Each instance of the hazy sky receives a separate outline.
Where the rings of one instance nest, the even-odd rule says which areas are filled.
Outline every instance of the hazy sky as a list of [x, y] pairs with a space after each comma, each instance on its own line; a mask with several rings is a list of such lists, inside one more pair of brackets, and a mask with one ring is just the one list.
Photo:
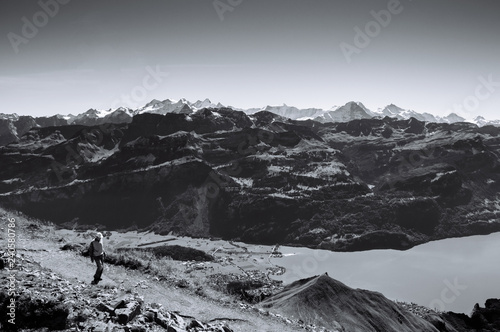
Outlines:
[[[500, 94], [500, 1], [496, 0], [365, 0], [162, 0], [40, 0], [1, 0], [0, 5], [0, 112], [36, 115], [80, 113], [90, 108], [104, 109], [117, 106], [140, 107], [152, 99], [178, 99], [182, 97], [192, 101], [209, 98], [214, 102], [246, 108], [285, 103], [299, 107], [329, 108], [352, 100], [360, 101], [373, 110], [391, 103], [417, 111], [445, 115], [453, 111], [470, 118], [480, 114], [491, 119], [499, 118]], [[381, 13], [378, 23], [373, 13]]]

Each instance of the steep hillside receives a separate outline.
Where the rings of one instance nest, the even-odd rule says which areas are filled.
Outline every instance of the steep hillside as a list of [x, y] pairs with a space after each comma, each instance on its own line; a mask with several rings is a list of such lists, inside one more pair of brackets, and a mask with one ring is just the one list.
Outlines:
[[424, 331], [433, 332], [438, 330], [427, 321], [412, 314], [399, 307], [379, 293], [350, 288], [326, 275], [321, 275], [297, 281], [285, 287], [283, 291], [263, 301], [260, 305], [265, 308], [279, 312], [289, 317], [302, 320], [306, 323], [316, 323], [334, 330], [350, 332], [407, 332]]
[[496, 299], [487, 300], [483, 309], [477, 303], [470, 316], [451, 312], [438, 313], [423, 307], [401, 303], [397, 304], [387, 299], [380, 293], [357, 289], [353, 289], [325, 274], [296, 281], [288, 285], [280, 292], [275, 294], [261, 302], [259, 306], [271, 312], [277, 312], [293, 320], [297, 319], [307, 324], [315, 324], [326, 327], [335, 331], [354, 332], [434, 332], [465, 332], [480, 331], [489, 332], [498, 331], [500, 327], [500, 300]]
[[500, 128], [490, 126], [478, 127], [470, 123], [439, 124], [422, 122], [413, 118], [407, 120], [385, 119], [362, 119], [339, 123], [321, 123], [314, 121], [293, 121], [265, 111], [251, 115], [225, 108], [210, 108], [189, 113], [137, 114], [130, 123], [87, 126], [77, 125], [31, 129], [16, 142], [0, 148], [0, 203], [31, 215], [60, 223], [97, 224], [113, 229], [135, 226], [166, 234], [170, 232], [195, 236], [215, 236], [255, 243], [300, 245], [342, 251], [382, 248], [405, 249], [431, 240], [500, 231], [499, 215]]

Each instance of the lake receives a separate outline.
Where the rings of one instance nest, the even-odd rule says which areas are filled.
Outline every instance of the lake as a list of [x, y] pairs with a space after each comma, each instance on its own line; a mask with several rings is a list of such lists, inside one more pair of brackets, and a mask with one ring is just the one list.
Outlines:
[[286, 274], [274, 278], [289, 283], [298, 279], [325, 273], [353, 288], [359, 288], [380, 292], [390, 299], [416, 303], [435, 309], [458, 312], [469, 314], [476, 302], [483, 306], [487, 298], [500, 298], [500, 232], [485, 236], [475, 236], [435, 241], [418, 246], [406, 251], [386, 250], [376, 250], [345, 253], [281, 246], [280, 251], [286, 256], [282, 258], [273, 258], [272, 262], [287, 269]]

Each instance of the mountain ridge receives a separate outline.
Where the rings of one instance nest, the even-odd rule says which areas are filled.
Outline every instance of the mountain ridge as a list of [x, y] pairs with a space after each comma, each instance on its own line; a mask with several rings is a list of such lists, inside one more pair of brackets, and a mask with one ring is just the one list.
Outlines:
[[499, 174], [500, 128], [491, 126], [480, 127], [467, 123], [426, 123], [416, 119], [372, 118], [336, 123], [291, 120], [267, 111], [258, 112], [250, 116], [229, 108], [205, 109], [191, 113], [139, 114], [129, 123], [88, 126], [76, 125], [30, 129], [19, 141], [0, 148], [0, 202], [29, 214], [59, 223], [99, 224], [110, 229], [132, 225], [164, 234], [171, 232], [185, 235], [234, 239], [254, 243], [297, 245], [341, 251], [350, 251], [391, 248], [403, 250], [432, 240], [500, 231], [496, 206], [500, 201]]
[[[359, 107], [372, 117], [382, 117], [386, 116], [393, 117], [400, 119], [407, 119], [414, 117], [419, 120], [429, 122], [441, 122], [448, 123], [452, 122], [474, 121], [478, 120], [498, 123], [500, 120], [486, 120], [483, 116], [478, 116], [470, 121], [452, 112], [446, 116], [436, 116], [429, 113], [419, 113], [415, 111], [401, 108], [393, 104], [388, 105], [375, 111], [370, 110], [360, 102], [350, 101], [342, 106], [334, 106], [327, 110], [319, 108], [308, 108], [302, 109], [284, 104], [277, 106], [268, 105], [260, 108], [251, 108], [247, 109], [230, 106], [226, 106], [235, 110], [242, 111], [250, 115], [262, 111], [268, 111], [294, 120], [301, 119], [308, 119], [312, 117], [318, 117], [323, 114], [330, 112], [334, 112], [346, 108]], [[227, 107], [219, 103], [212, 103], [208, 98], [191, 102], [184, 98], [177, 100], [166, 99], [162, 101], [154, 99], [137, 109], [133, 109], [121, 106], [115, 109], [96, 110], [92, 108], [76, 116], [70, 115], [55, 115], [58, 117], [67, 119], [70, 124], [75, 121], [75, 117], [96, 113], [100, 119], [116, 111], [126, 111], [133, 115], [149, 112], [158, 114], [177, 113], [186, 105], [192, 112], [204, 108], [216, 108]], [[0, 119], [16, 119], [20, 116], [15, 113], [9, 114], [0, 113]]]
[[[41, 127], [67, 125], [100, 125], [106, 123], [129, 123], [135, 115], [147, 113], [164, 115], [168, 113], [181, 114], [193, 114], [205, 108], [226, 108], [220, 103], [214, 104], [208, 98], [194, 102], [182, 98], [177, 100], [166, 99], [162, 101], [154, 99], [141, 108], [135, 109], [124, 107], [119, 107], [115, 109], [100, 110], [92, 108], [75, 116], [71, 114], [36, 117], [28, 116], [20, 116], [16, 113], [10, 114], [0, 113], [0, 146], [16, 141], [32, 127]], [[477, 116], [472, 120], [468, 120], [456, 114], [452, 113], [444, 117], [436, 116], [429, 113], [421, 113], [404, 109], [392, 104], [376, 111], [371, 111], [360, 102], [351, 101], [342, 106], [335, 106], [327, 110], [316, 108], [301, 109], [284, 104], [280, 106], [267, 106], [260, 108], [243, 109], [231, 106], [227, 107], [251, 115], [264, 111], [270, 112], [292, 120], [304, 121], [311, 120], [323, 123], [336, 122], [347, 122], [358, 119], [381, 118], [386, 116], [400, 120], [414, 118], [418, 120], [427, 122], [444, 123], [471, 122], [481, 127], [491, 125], [500, 127], [500, 120], [487, 120], [481, 116]]]

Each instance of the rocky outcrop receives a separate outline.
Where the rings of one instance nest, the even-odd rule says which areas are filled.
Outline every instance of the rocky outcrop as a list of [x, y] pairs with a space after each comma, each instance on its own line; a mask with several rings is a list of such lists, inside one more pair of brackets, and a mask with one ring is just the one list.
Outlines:
[[474, 307], [470, 316], [463, 314], [458, 314], [451, 312], [444, 313], [441, 315], [446, 324], [440, 331], [441, 332], [455, 331], [459, 332], [472, 331], [476, 331], [491, 332], [500, 330], [500, 299], [488, 299], [485, 303], [484, 309], [477, 304]]

